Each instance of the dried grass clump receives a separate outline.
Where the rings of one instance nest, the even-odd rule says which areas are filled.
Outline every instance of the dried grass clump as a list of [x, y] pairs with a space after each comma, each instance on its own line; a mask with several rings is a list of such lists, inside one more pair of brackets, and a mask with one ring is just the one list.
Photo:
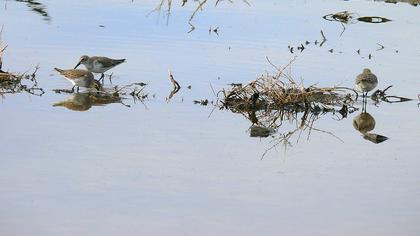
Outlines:
[[319, 129], [315, 127], [315, 122], [328, 112], [339, 119], [346, 118], [348, 114], [359, 109], [353, 106], [357, 98], [357, 93], [353, 89], [342, 87], [318, 87], [314, 85], [306, 87], [301, 83], [297, 83], [291, 76], [291, 65], [294, 59], [289, 62], [284, 68], [277, 68], [267, 59], [271, 65], [276, 68], [277, 74], [266, 74], [262, 75], [255, 80], [245, 85], [236, 84], [227, 90], [219, 91], [222, 95], [220, 109], [227, 109], [232, 112], [240, 114], [251, 122], [250, 133], [251, 137], [265, 137], [272, 136], [273, 140], [270, 143], [270, 147], [263, 153], [262, 158], [271, 150], [282, 144], [285, 148], [292, 145], [294, 139], [297, 143], [303, 132], [307, 133], [308, 140], [310, 135], [314, 131], [327, 134], [336, 138], [341, 141], [342, 140], [330, 132]]
[[39, 67], [36, 67], [35, 71], [31, 74], [19, 74], [0, 71], [0, 96], [4, 96], [6, 94], [13, 94], [22, 92], [26, 92], [33, 95], [41, 96], [45, 93], [42, 88], [38, 88], [38, 83], [36, 79], [36, 73]]
[[33, 73], [29, 74], [23, 73], [24, 74], [12, 73], [2, 70], [3, 62], [3, 55], [8, 45], [2, 46], [2, 42], [1, 38], [3, 30], [3, 27], [1, 27], [0, 32], [0, 98], [3, 98], [7, 94], [13, 94], [22, 92], [26, 92], [38, 96], [42, 96], [44, 93], [43, 89], [38, 87], [38, 84], [36, 78], [36, 72], [40, 68], [36, 67]]
[[252, 110], [256, 111], [261, 110], [291, 110], [296, 111], [315, 110], [329, 110], [346, 106], [352, 106], [355, 100], [352, 96], [353, 89], [341, 87], [318, 87], [314, 85], [305, 88], [302, 83], [297, 83], [292, 77], [290, 71], [291, 63], [295, 60], [292, 60], [287, 66], [281, 69], [277, 68], [277, 74], [273, 75], [266, 73], [255, 80], [243, 86], [235, 86], [226, 91], [222, 90], [223, 98], [221, 101], [223, 107], [235, 112], [246, 112]]

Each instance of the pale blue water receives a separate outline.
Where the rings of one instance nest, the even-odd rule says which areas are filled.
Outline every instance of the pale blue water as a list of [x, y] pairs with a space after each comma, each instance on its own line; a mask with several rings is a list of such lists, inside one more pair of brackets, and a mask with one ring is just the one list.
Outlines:
[[[376, 119], [375, 132], [389, 137], [384, 143], [375, 144], [363, 139], [361, 134], [353, 128], [352, 121], [359, 111], [338, 122], [332, 115], [325, 115], [315, 123], [316, 128], [332, 132], [344, 142], [327, 134], [313, 131], [308, 142], [306, 133], [285, 152], [282, 147], [270, 152], [261, 161], [261, 156], [270, 145], [270, 139], [249, 138], [250, 121], [239, 115], [217, 110], [209, 116], [213, 108], [194, 105], [192, 101], [206, 98], [215, 100], [210, 84], [218, 91], [233, 82], [249, 82], [266, 71], [273, 71], [266, 58], [280, 66], [287, 64], [292, 57], [286, 46], [321, 39], [320, 30], [324, 32], [328, 40], [322, 48], [311, 45], [298, 57], [292, 67], [294, 78], [303, 79], [305, 84], [352, 86], [355, 76], [368, 66], [379, 78], [379, 89], [393, 84], [390, 94], [414, 98], [420, 93], [419, 67], [420, 49], [420, 8], [403, 3], [391, 4], [368, 1], [252, 1], [250, 7], [238, 0], [231, 4], [224, 0], [215, 8], [211, 2], [194, 19], [196, 30], [189, 34], [188, 19], [196, 3], [188, 1], [186, 9], [174, 2], [169, 24], [155, 13], [145, 16], [158, 5], [158, 1], [42, 1], [50, 17], [49, 22], [21, 2], [1, 1], [0, 21], [3, 26], [2, 42], [9, 45], [3, 57], [3, 70], [22, 72], [33, 69], [39, 63], [38, 82], [47, 91], [41, 98], [25, 94], [7, 95], [0, 100], [0, 235], [306, 235], [418, 235], [420, 231], [420, 184], [418, 145], [420, 136], [419, 109], [416, 103], [368, 105], [367, 111]], [[146, 101], [147, 107], [127, 101], [132, 107], [128, 108], [120, 104], [93, 107], [85, 112], [77, 112], [51, 105], [65, 99], [66, 95], [54, 94], [51, 89], [72, 87], [54, 71], [54, 67], [72, 68], [82, 54], [127, 58], [127, 62], [113, 69], [115, 85], [142, 81], [149, 83], [147, 90], [152, 96]], [[385, 24], [349, 24], [341, 37], [342, 25], [322, 20], [323, 15], [344, 10], [357, 13], [362, 16], [383, 16], [394, 20]], [[169, 103], [165, 99], [173, 87], [168, 79], [169, 68], [183, 88]], [[220, 35], [208, 34], [208, 28], [218, 26]], [[385, 45], [385, 50], [377, 51], [378, 43]], [[370, 52], [373, 56], [372, 61], [365, 58]], [[355, 52], [360, 48], [364, 59]]]

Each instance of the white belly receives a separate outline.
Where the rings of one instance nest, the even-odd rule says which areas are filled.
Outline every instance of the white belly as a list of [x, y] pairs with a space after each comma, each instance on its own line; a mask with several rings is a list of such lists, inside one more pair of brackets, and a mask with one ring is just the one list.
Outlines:
[[86, 79], [82, 77], [83, 78], [72, 79], [74, 80], [67, 79], [74, 85], [72, 86], [85, 87], [89, 87], [89, 85], [87, 81], [87, 79]]
[[97, 73], [103, 73], [109, 69], [111, 68], [102, 67], [104, 66], [100, 63], [96, 61], [95, 61], [91, 64], [94, 64], [88, 68], [87, 69], [92, 72]]

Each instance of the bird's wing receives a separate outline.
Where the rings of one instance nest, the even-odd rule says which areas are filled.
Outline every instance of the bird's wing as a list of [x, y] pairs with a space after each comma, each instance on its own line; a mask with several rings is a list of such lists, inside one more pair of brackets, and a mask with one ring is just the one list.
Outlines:
[[120, 64], [126, 60], [124, 59], [113, 59], [105, 57], [97, 57], [97, 61], [103, 65], [103, 67], [108, 68], [108, 67], [112, 67], [117, 65]]

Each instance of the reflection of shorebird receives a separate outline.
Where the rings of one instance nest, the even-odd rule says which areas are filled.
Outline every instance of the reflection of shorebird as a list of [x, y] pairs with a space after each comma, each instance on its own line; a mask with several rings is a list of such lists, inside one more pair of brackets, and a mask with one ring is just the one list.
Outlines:
[[356, 116], [353, 120], [353, 127], [357, 130], [362, 134], [363, 134], [363, 138], [377, 144], [386, 141], [388, 138], [384, 136], [378, 134], [372, 133], [369, 132], [373, 130], [374, 130], [376, 123], [374, 118], [370, 114], [366, 112], [362, 112], [362, 113]]
[[101, 86], [99, 82], [95, 80], [93, 74], [90, 72], [85, 70], [73, 69], [64, 70], [57, 68], [54, 69], [57, 71], [73, 84], [72, 91], [74, 91], [74, 88], [77, 87], [77, 92], [79, 91], [79, 87], [93, 88], [97, 90], [100, 90]]
[[89, 110], [92, 106], [91, 98], [90, 97], [89, 93], [76, 93], [78, 94], [73, 94], [68, 97], [63, 101], [58, 102], [52, 105], [55, 106], [53, 107], [60, 106], [65, 107], [70, 110], [77, 111], [85, 111]]
[[54, 107], [61, 106], [61, 107], [65, 107], [70, 110], [77, 111], [85, 111], [89, 110], [92, 106], [101, 106], [113, 103], [122, 103], [121, 101], [121, 97], [111, 94], [104, 94], [90, 93], [86, 92], [88, 93], [76, 93], [71, 95], [64, 100], [53, 104]]
[[375, 128], [376, 122], [375, 124], [375, 120], [369, 113], [363, 112], [362, 113], [356, 116], [353, 120], [353, 127], [360, 132], [360, 133], [365, 134], [371, 131]]
[[85, 66], [88, 71], [95, 73], [101, 73], [101, 76], [100, 80], [104, 78], [104, 72], [105, 72], [114, 67], [124, 62], [125, 62], [126, 59], [113, 59], [106, 57], [100, 57], [96, 56], [90, 57], [86, 55], [82, 55], [84, 56], [81, 56], [79, 61], [77, 65], [76, 65], [74, 69], [76, 69], [81, 63]]

